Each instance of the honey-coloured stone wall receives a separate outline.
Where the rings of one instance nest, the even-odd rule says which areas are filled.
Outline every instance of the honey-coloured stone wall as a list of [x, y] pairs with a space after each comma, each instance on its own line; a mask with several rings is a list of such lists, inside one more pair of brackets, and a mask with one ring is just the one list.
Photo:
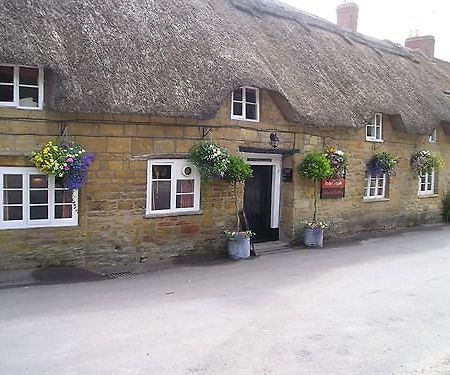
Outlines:
[[[333, 224], [327, 232], [328, 237], [340, 237], [360, 231], [387, 229], [440, 221], [442, 196], [449, 190], [450, 138], [438, 128], [438, 143], [429, 143], [426, 135], [409, 134], [395, 129], [390, 122], [388, 116], [384, 116], [383, 143], [365, 142], [365, 129], [322, 129], [287, 122], [267, 91], [261, 90], [260, 123], [230, 120], [231, 104], [229, 100], [222, 105], [213, 119], [205, 121], [175, 118], [162, 118], [140, 115], [105, 115], [58, 113], [47, 111], [29, 111], [0, 108], [0, 166], [31, 166], [29, 159], [31, 152], [51, 139], [55, 140], [63, 134], [83, 145], [97, 157], [90, 170], [87, 184], [79, 193], [79, 223], [78, 227], [7, 230], [0, 230], [0, 269], [26, 268], [50, 265], [78, 265], [97, 270], [116, 268], [130, 268], [142, 264], [158, 265], [177, 261], [179, 257], [199, 255], [225, 255], [225, 240], [222, 230], [234, 228], [235, 217], [233, 196], [230, 185], [223, 181], [213, 181], [201, 187], [201, 211], [193, 215], [178, 216], [146, 217], [147, 159], [179, 157], [187, 154], [192, 145], [203, 139], [215, 139], [235, 154], [243, 147], [274, 152], [270, 144], [270, 134], [275, 131], [281, 140], [276, 152], [285, 152], [281, 167], [294, 169], [293, 182], [281, 182], [280, 223], [280, 238], [285, 241], [293, 241], [299, 220], [311, 217], [313, 208], [312, 185], [298, 176], [296, 169], [306, 152], [325, 149], [329, 145], [337, 146], [350, 155], [346, 183], [346, 193], [343, 199], [319, 199], [318, 217]], [[366, 165], [373, 153], [387, 151], [401, 158], [397, 175], [390, 178], [388, 200], [369, 202], [363, 201], [364, 181]], [[421, 199], [417, 196], [418, 182], [409, 165], [410, 154], [422, 148], [439, 153], [448, 162], [438, 176], [438, 195]]]

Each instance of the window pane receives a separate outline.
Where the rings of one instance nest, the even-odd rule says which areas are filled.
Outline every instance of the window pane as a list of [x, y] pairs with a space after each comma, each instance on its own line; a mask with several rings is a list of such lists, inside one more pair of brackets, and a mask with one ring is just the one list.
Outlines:
[[48, 219], [48, 206], [33, 206], [31, 207], [30, 208], [30, 218], [31, 220], [35, 220]]
[[171, 166], [169, 165], [153, 165], [152, 168], [152, 178], [155, 179], [171, 179]]
[[165, 210], [170, 209], [171, 183], [169, 180], [161, 182], [157, 181], [153, 181], [152, 186], [152, 210]]
[[37, 86], [38, 84], [39, 70], [38, 68], [34, 68], [20, 67], [19, 74], [19, 83], [22, 84], [29, 85], [33, 85]]
[[193, 193], [194, 191], [194, 180], [177, 180], [177, 193]]
[[249, 103], [255, 103], [256, 105], [256, 90], [254, 89], [248, 89], [247, 87], [246, 92], [246, 102]]
[[233, 105], [233, 115], [238, 116], [242, 116], [243, 112], [242, 111], [243, 108], [242, 103], [234, 102]]
[[4, 176], [3, 187], [6, 188], [22, 188], [22, 175], [18, 174], [5, 174]]
[[55, 178], [55, 188], [59, 188], [64, 189], [63, 179], [61, 178]]
[[10, 66], [0, 66], [0, 83], [14, 83], [14, 67]]
[[38, 92], [39, 92], [38, 88], [20, 87], [19, 88], [19, 105], [25, 107], [38, 107]]
[[67, 190], [56, 190], [55, 193], [55, 203], [72, 203], [72, 192], [71, 192]]
[[4, 86], [6, 85], [0, 85], [0, 102], [13, 102], [14, 100], [14, 86], [8, 86], [10, 85]]
[[4, 191], [3, 194], [3, 203], [6, 204], [22, 204], [23, 202], [23, 195], [21, 190], [11, 190], [9, 191]]
[[236, 89], [233, 93], [233, 100], [238, 101], [242, 101], [243, 99], [242, 93], [242, 89], [240, 88], [238, 89]]
[[48, 191], [46, 190], [31, 190], [30, 193], [30, 204], [44, 204], [48, 203]]
[[373, 137], [374, 135], [374, 127], [370, 125], [371, 126], [367, 126], [366, 129], [366, 133], [367, 137]]
[[186, 195], [177, 195], [176, 202], [176, 208], [190, 208], [194, 207], [194, 194], [188, 194]]
[[381, 127], [376, 127], [376, 139], [381, 139]]
[[30, 175], [30, 188], [47, 188], [48, 186], [48, 177], [45, 175]]
[[70, 218], [72, 218], [72, 205], [56, 205], [55, 208], [55, 219]]
[[246, 104], [246, 119], [255, 120], [257, 119], [256, 110], [256, 105], [252, 104]]
[[4, 220], [5, 221], [9, 221], [22, 220], [23, 218], [23, 210], [21, 206], [8, 206], [3, 208]]

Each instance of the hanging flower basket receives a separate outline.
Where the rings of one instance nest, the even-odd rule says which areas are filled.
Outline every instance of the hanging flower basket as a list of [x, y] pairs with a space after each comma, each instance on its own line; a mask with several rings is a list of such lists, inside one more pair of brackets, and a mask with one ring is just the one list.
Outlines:
[[62, 179], [64, 186], [70, 190], [76, 190], [81, 188], [86, 182], [88, 169], [94, 160], [94, 155], [86, 152], [85, 148], [78, 144], [71, 142], [63, 142], [59, 144], [50, 141], [39, 150], [33, 153], [31, 159], [35, 167], [45, 174], [54, 176]]
[[398, 164], [398, 158], [386, 152], [380, 152], [382, 153], [375, 154], [368, 164], [368, 171], [371, 175], [376, 176], [384, 175], [391, 176], [396, 175], [396, 168]]
[[325, 151], [325, 155], [329, 161], [333, 174], [332, 179], [340, 179], [345, 178], [347, 163], [347, 155], [343, 151], [338, 149], [334, 147], [330, 147]]
[[411, 158], [411, 165], [416, 174], [420, 176], [426, 173], [431, 173], [435, 169], [439, 169], [443, 164], [444, 160], [437, 155], [432, 155], [430, 151], [422, 150], [414, 153]]
[[230, 162], [230, 156], [227, 150], [215, 142], [206, 141], [197, 144], [192, 147], [189, 154], [189, 160], [198, 168], [203, 180], [206, 180], [214, 178], [224, 178]]

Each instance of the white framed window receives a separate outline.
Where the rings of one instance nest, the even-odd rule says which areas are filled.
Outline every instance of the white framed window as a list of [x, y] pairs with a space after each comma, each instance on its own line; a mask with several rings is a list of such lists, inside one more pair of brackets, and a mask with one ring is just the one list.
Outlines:
[[61, 181], [53, 176], [48, 176], [40, 172], [35, 168], [24, 168], [0, 167], [0, 229], [11, 229], [45, 227], [75, 226], [78, 225], [78, 215], [75, 204], [78, 200], [78, 191], [71, 192], [62, 185]]
[[386, 193], [387, 179], [385, 174], [379, 175], [375, 175], [367, 174], [365, 180], [364, 199], [370, 200], [371, 199], [382, 199], [386, 198]]
[[235, 90], [232, 94], [231, 119], [248, 121], [259, 122], [259, 111], [260, 107], [259, 100], [259, 89], [257, 88], [244, 86]]
[[434, 128], [431, 133], [429, 137], [429, 142], [432, 143], [437, 143], [437, 130], [438, 129]]
[[201, 182], [199, 173], [195, 166], [185, 159], [148, 160], [147, 207], [146, 213], [149, 215], [156, 214], [178, 213], [196, 211], [200, 211], [200, 186]]
[[44, 82], [44, 74], [42, 68], [17, 65], [0, 64], [0, 106], [14, 107], [22, 109], [43, 109]]
[[384, 139], [382, 137], [383, 117], [382, 113], [376, 113], [371, 123], [366, 125], [366, 140], [369, 141], [380, 142]]
[[436, 192], [435, 185], [436, 179], [435, 170], [434, 170], [430, 173], [426, 173], [419, 176], [419, 181], [418, 194], [419, 196], [428, 195], [434, 195]]

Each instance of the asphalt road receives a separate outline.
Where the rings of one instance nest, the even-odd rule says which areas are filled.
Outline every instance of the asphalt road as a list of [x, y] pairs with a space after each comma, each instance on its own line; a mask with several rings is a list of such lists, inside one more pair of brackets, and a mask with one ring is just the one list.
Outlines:
[[104, 375], [225, 374], [229, 375], [378, 374], [450, 374], [450, 227], [438, 227], [426, 231], [412, 232], [350, 244], [311, 250], [298, 249], [292, 252], [262, 257], [248, 261], [209, 263], [198, 266], [186, 266], [123, 279], [59, 285], [48, 285], [0, 290], [0, 375], [30, 374], [35, 375]]

